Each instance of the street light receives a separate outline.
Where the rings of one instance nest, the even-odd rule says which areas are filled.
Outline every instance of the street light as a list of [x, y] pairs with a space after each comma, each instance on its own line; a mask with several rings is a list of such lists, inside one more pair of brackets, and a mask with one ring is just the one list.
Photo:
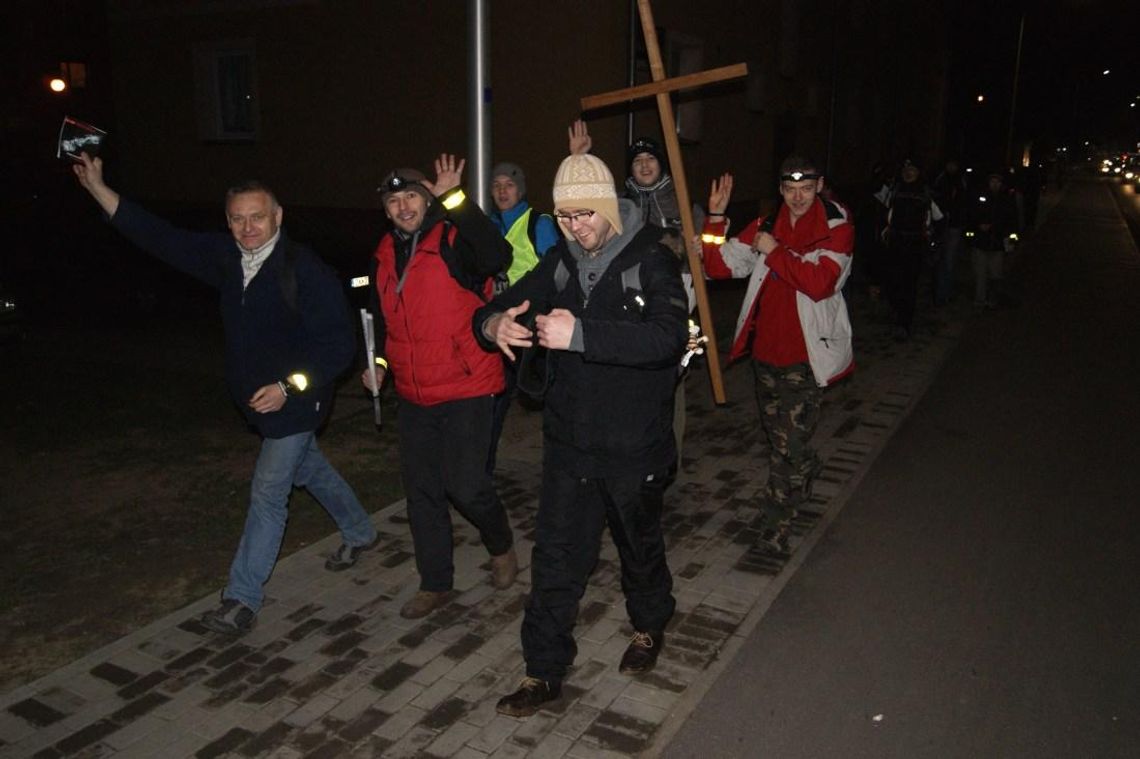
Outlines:
[[61, 93], [67, 89], [67, 82], [63, 79], [59, 77], [54, 77], [49, 81], [48, 85], [52, 92]]

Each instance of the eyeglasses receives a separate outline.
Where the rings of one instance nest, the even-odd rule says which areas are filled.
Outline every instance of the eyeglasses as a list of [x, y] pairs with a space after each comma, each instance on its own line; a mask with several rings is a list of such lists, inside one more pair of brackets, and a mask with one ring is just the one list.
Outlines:
[[584, 222], [594, 217], [595, 211], [591, 210], [584, 210], [571, 213], [558, 213], [554, 214], [555, 218], [561, 223], [570, 226], [576, 222]]

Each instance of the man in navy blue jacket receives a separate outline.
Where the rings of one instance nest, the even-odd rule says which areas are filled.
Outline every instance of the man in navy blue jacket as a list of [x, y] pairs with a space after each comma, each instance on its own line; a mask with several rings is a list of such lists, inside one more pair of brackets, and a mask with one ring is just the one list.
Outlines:
[[292, 487], [305, 487], [331, 515], [342, 535], [343, 543], [325, 564], [327, 570], [338, 571], [354, 565], [360, 552], [376, 544], [376, 531], [352, 489], [321, 454], [314, 435], [329, 411], [337, 377], [350, 366], [355, 352], [347, 305], [336, 275], [309, 249], [287, 239], [280, 227], [284, 212], [271, 191], [259, 182], [246, 182], [227, 191], [226, 213], [231, 235], [190, 232], [176, 228], [116, 193], [104, 182], [102, 160], [84, 155], [74, 169], [80, 183], [106, 212], [111, 224], [139, 247], [218, 290], [225, 334], [226, 382], [233, 399], [263, 440], [253, 475], [246, 524], [219, 607], [203, 615], [201, 622], [216, 633], [243, 634], [252, 628], [282, 542]]

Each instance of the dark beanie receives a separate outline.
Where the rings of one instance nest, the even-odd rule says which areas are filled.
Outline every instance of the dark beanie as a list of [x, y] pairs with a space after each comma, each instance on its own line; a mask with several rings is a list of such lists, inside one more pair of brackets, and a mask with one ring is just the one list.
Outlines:
[[660, 164], [663, 175], [668, 173], [668, 163], [661, 145], [649, 138], [642, 137], [637, 139], [631, 144], [627, 150], [627, 173], [632, 175], [632, 164], [637, 155], [644, 153], [648, 153], [655, 157]]

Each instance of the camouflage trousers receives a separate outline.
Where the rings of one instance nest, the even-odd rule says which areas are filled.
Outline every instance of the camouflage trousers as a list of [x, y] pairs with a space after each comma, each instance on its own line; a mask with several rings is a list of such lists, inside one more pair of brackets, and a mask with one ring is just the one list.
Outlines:
[[807, 363], [778, 367], [752, 360], [762, 429], [769, 444], [769, 475], [760, 507], [767, 523], [773, 524], [792, 519], [799, 506], [810, 499], [813, 481], [821, 466], [820, 460], [809, 443], [820, 419], [822, 390], [816, 383], [810, 367]]

